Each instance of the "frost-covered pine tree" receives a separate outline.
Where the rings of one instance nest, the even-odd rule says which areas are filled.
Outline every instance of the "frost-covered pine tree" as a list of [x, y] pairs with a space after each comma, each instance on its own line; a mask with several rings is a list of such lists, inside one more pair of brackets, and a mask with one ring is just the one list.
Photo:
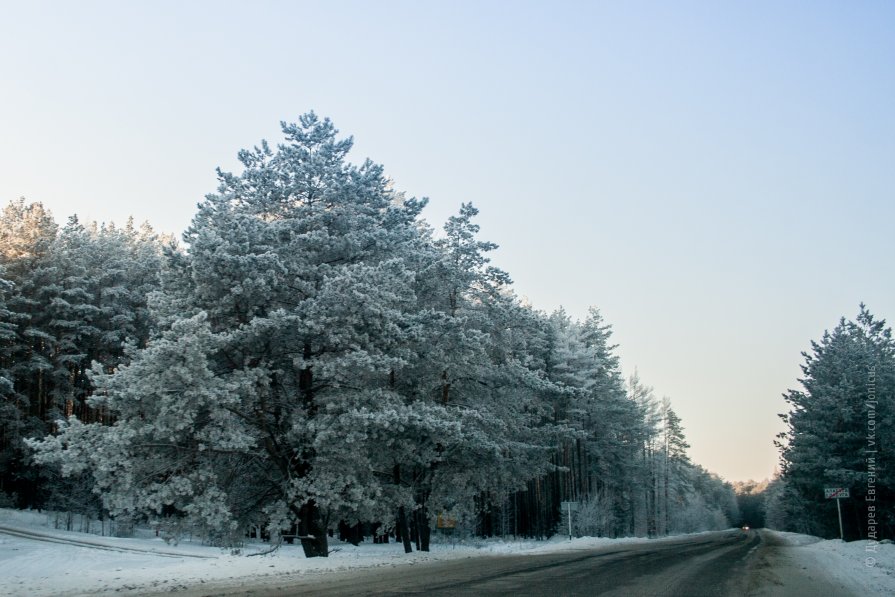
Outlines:
[[[465, 203], [457, 216], [450, 217], [444, 228], [444, 235], [430, 245], [429, 249], [415, 253], [423, 258], [417, 279], [417, 310], [420, 326], [408, 365], [396, 371], [395, 391], [401, 395], [406, 409], [422, 424], [404, 426], [407, 447], [392, 463], [396, 485], [410, 498], [420, 549], [427, 549], [429, 525], [439, 511], [469, 520], [480, 514], [473, 507], [488, 508], [490, 503], [500, 504], [507, 494], [548, 469], [547, 449], [553, 438], [553, 427], [545, 422], [536, 393], [544, 381], [527, 365], [527, 353], [515, 351], [513, 329], [524, 322], [526, 311], [509, 291], [509, 276], [489, 263], [488, 253], [497, 246], [478, 239], [477, 209]], [[398, 525], [403, 517], [399, 507]]]
[[[283, 127], [285, 142], [240, 152], [241, 173], [219, 172], [219, 189], [202, 202], [185, 237], [186, 249], [163, 245], [148, 227], [82, 226], [75, 218], [58, 234], [39, 210], [13, 203], [0, 234], [14, 288], [7, 303], [16, 337], [2, 348], [0, 370], [42, 424], [54, 412], [74, 415], [57, 424], [60, 433], [30, 442], [38, 462], [59, 467], [67, 476], [88, 475], [112, 515], [149, 519], [174, 535], [188, 529], [221, 544], [239, 541], [247, 526], [266, 525], [272, 535], [298, 536], [308, 557], [328, 555], [327, 532], [341, 522], [378, 521], [395, 528], [409, 551], [412, 533], [420, 549], [427, 549], [431, 524], [438, 513], [474, 523], [478, 531], [550, 535], [556, 526], [560, 499], [583, 499], [606, 510], [596, 531], [613, 535], [656, 530], [663, 466], [658, 407], [651, 390], [635, 379], [626, 394], [607, 326], [596, 309], [581, 323], [560, 312], [548, 317], [519, 302], [507, 274], [489, 264], [495, 244], [480, 240], [475, 207], [466, 203], [437, 236], [418, 216], [425, 202], [395, 192], [380, 166], [367, 161], [357, 167], [347, 161], [352, 139], [339, 139], [332, 123], [311, 113]], [[717, 482], [690, 468], [693, 500], [714, 507], [724, 499]]]
[[[16, 341], [15, 325], [13, 321], [13, 314], [7, 307], [7, 297], [14, 287], [13, 283], [6, 279], [5, 269], [0, 265], [0, 396], [8, 396], [12, 394], [14, 387], [11, 374], [8, 369], [10, 362], [7, 351]], [[4, 401], [4, 408], [7, 406]]]
[[57, 273], [52, 258], [52, 249], [58, 228], [50, 213], [39, 203], [26, 203], [23, 198], [7, 204], [0, 215], [0, 256], [7, 281], [13, 285], [7, 287], [5, 328], [12, 333], [0, 347], [0, 355], [7, 378], [13, 385], [3, 397], [2, 422], [3, 432], [0, 436], [0, 459], [2, 463], [4, 492], [17, 494], [19, 504], [40, 503], [40, 470], [25, 464], [26, 455], [22, 438], [46, 433], [46, 419], [60, 412], [52, 402], [51, 359], [55, 346], [54, 339], [48, 331], [50, 317], [48, 306], [57, 295]]
[[54, 287], [55, 291], [45, 308], [49, 318], [44, 329], [52, 340], [53, 348], [50, 354], [48, 375], [52, 389], [50, 393], [55, 407], [67, 416], [74, 414], [75, 404], [81, 405], [93, 389], [85, 374], [100, 342], [100, 330], [97, 326], [101, 313], [93, 298], [98, 291], [92, 266], [96, 263], [96, 255], [93, 250], [93, 243], [86, 228], [79, 222], [76, 216], [72, 216], [53, 243], [50, 255], [56, 276]]
[[13, 472], [10, 447], [21, 441], [22, 423], [23, 414], [15, 393], [14, 377], [10, 370], [12, 362], [10, 357], [17, 341], [16, 327], [13, 314], [7, 307], [7, 297], [15, 285], [5, 277], [5, 269], [0, 265], [0, 439], [0, 497], [0, 501], [6, 502], [9, 482]]
[[579, 423], [586, 433], [587, 474], [586, 493], [588, 497], [598, 499], [605, 512], [601, 514], [607, 524], [602, 530], [609, 535], [620, 535], [628, 533], [627, 523], [631, 516], [631, 497], [644, 482], [633, 473], [637, 469], [631, 466], [639, 456], [638, 438], [643, 425], [642, 414], [626, 393], [615, 345], [611, 343], [611, 328], [596, 308], [590, 308], [586, 319], [579, 325], [579, 334], [588, 358], [581, 364], [587, 381], [583, 395], [578, 399], [578, 408], [581, 413]]
[[660, 419], [659, 406], [652, 387], [645, 385], [636, 371], [628, 379], [628, 395], [640, 415], [640, 425], [634, 430], [638, 446], [638, 454], [633, 464], [636, 469], [635, 474], [639, 481], [639, 487], [632, 494], [634, 505], [634, 533], [639, 536], [655, 536], [657, 529], [657, 506], [658, 500], [657, 471], [659, 466], [655, 456], [659, 450]]
[[[99, 415], [85, 403], [94, 388], [86, 373], [94, 360], [110, 368], [122, 359], [124, 338], [144, 342], [150, 332], [146, 312], [147, 294], [158, 287], [158, 275], [161, 264], [159, 243], [148, 237], [136, 239], [129, 245], [113, 226], [99, 228], [94, 224], [84, 227], [74, 215], [61, 231], [41, 203], [11, 202], [0, 217], [0, 258], [12, 287], [7, 289], [7, 312], [2, 324], [14, 335], [0, 345], [0, 364], [12, 386], [5, 395], [0, 448], [8, 490], [18, 492], [20, 505], [47, 506], [59, 495], [70, 505], [69, 487], [54, 477], [55, 472], [27, 464], [22, 437], [39, 437], [52, 430], [55, 420], [71, 414], [82, 420], [93, 420]], [[119, 282], [113, 285], [108, 277], [119, 272]], [[139, 329], [127, 322], [136, 318], [142, 321]]]
[[58, 284], [59, 273], [53, 258], [53, 248], [58, 228], [50, 213], [39, 203], [26, 204], [24, 198], [7, 204], [0, 219], [0, 248], [8, 278], [16, 285], [7, 303], [17, 330], [17, 340], [9, 349], [10, 371], [15, 378], [15, 392], [23, 406], [23, 416], [43, 419], [59, 405], [54, 405], [50, 394], [52, 389], [48, 373], [52, 368], [51, 359], [56, 349], [55, 340], [48, 330], [52, 317], [48, 307], [58, 295], [60, 288]]
[[412, 274], [402, 263], [402, 251], [418, 237], [416, 219], [423, 203], [393, 193], [381, 167], [368, 161], [358, 167], [346, 162], [352, 139], [339, 140], [333, 124], [310, 113], [301, 117], [298, 124], [282, 124], [286, 141], [273, 150], [267, 144], [239, 154], [245, 170], [238, 175], [219, 171], [220, 189], [205, 199], [185, 236], [189, 251], [183, 256], [172, 255], [172, 270], [182, 277], [168, 275], [168, 289], [151, 301], [168, 329], [112, 375], [96, 370], [95, 381], [101, 390], [91, 403], [110, 410], [116, 421], [111, 427], [70, 424], [61, 435], [36, 446], [43, 460], [59, 460], [72, 471], [74, 453], [89, 460], [112, 513], [150, 515], [200, 527], [222, 542], [262, 513], [275, 533], [295, 524], [307, 556], [327, 556], [327, 527], [348, 511], [367, 512], [375, 508], [377, 496], [367, 451], [350, 446], [365, 439], [365, 429], [341, 424], [388, 412], [387, 386], [390, 372], [402, 364], [402, 337], [413, 332], [404, 312], [413, 303]]
[[660, 410], [662, 421], [662, 440], [661, 451], [659, 455], [661, 466], [659, 477], [661, 490], [659, 530], [660, 534], [667, 534], [671, 531], [670, 519], [672, 510], [683, 504], [690, 489], [688, 485], [688, 470], [691, 465], [687, 452], [689, 445], [686, 440], [682, 425], [682, 421], [673, 408], [669, 398], [663, 397]]

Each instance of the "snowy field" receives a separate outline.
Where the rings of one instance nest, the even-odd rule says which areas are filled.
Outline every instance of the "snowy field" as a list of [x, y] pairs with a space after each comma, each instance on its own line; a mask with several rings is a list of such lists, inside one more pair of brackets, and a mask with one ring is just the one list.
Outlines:
[[[542, 553], [622, 544], [645, 543], [646, 539], [606, 539], [582, 538], [571, 541], [558, 536], [548, 541], [485, 541], [433, 543], [431, 552], [404, 554], [401, 544], [373, 544], [367, 541], [357, 547], [335, 540], [331, 542], [332, 555], [328, 558], [305, 559], [299, 546], [286, 545], [272, 554], [249, 556], [269, 547], [260, 543], [243, 548], [239, 554], [191, 542], [170, 545], [146, 531], [138, 538], [114, 538], [55, 530], [47, 514], [0, 509], [0, 595], [25, 596], [68, 596], [105, 593], [126, 594], [174, 591], [203, 583], [239, 584], [239, 579], [250, 577], [258, 580], [286, 575], [292, 577], [374, 567], [410, 565], [428, 561], [523, 553]], [[866, 552], [867, 542], [845, 543], [786, 533], [777, 533], [793, 548], [792, 555], [806, 566], [819, 566], [864, 594], [895, 594], [895, 548], [892, 544], [880, 545], [875, 553]], [[869, 566], [868, 556], [875, 558]]]

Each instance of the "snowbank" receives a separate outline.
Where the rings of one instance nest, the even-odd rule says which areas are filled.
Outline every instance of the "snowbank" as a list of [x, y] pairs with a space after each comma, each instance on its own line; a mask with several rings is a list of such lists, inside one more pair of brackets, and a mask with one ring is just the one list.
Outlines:
[[857, 593], [871, 595], [895, 595], [895, 545], [890, 542], [882, 543], [867, 541], [844, 542], [838, 539], [826, 540], [812, 536], [793, 533], [774, 531], [775, 535], [787, 545], [793, 547], [790, 553], [808, 567], [817, 566], [833, 578], [854, 589]]

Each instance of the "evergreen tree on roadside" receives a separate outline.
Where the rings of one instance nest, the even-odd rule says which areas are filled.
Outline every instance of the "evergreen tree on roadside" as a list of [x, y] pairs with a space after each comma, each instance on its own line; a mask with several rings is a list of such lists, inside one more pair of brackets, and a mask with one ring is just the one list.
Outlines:
[[[788, 427], [777, 443], [781, 450], [782, 484], [770, 516], [787, 528], [826, 537], [838, 536], [836, 505], [824, 497], [824, 487], [843, 487], [849, 489], [851, 497], [841, 502], [846, 536], [855, 539], [892, 537], [895, 520], [893, 469], [886, 456], [887, 448], [895, 438], [895, 346], [890, 329], [862, 305], [855, 321], [842, 319], [834, 329], [825, 333], [819, 342], [811, 342], [811, 353], [804, 353], [802, 390], [791, 390], [784, 396], [791, 410], [781, 416]], [[867, 534], [875, 530], [877, 537]]]
[[[98, 475], [97, 480], [112, 513], [162, 516], [199, 526], [224, 543], [253, 516], [264, 512], [275, 532], [295, 523], [307, 556], [327, 556], [328, 516], [374, 501], [376, 485], [367, 482], [372, 472], [365, 450], [345, 450], [354, 437], [341, 434], [340, 420], [388, 408], [388, 372], [402, 365], [401, 353], [392, 350], [410, 330], [404, 307], [413, 303], [412, 277], [399, 258], [403, 247], [417, 236], [415, 221], [423, 202], [397, 198], [379, 166], [368, 161], [358, 168], [344, 161], [352, 139], [338, 140], [332, 123], [307, 113], [298, 124], [283, 124], [286, 142], [273, 151], [267, 144], [239, 154], [245, 169], [240, 175], [221, 172], [219, 192], [206, 198], [186, 235], [188, 254], [173, 265], [190, 280], [176, 283], [152, 301], [171, 327], [114, 374], [96, 372], [95, 379], [103, 391], [90, 404], [111, 410], [117, 422], [110, 427], [73, 424], [51, 441], [34, 445], [45, 460], [69, 464], [78, 449], [96, 471], [119, 470], [116, 476]], [[359, 441], [367, 436], [363, 429], [352, 429]], [[155, 471], [151, 474], [129, 474], [128, 469]]]

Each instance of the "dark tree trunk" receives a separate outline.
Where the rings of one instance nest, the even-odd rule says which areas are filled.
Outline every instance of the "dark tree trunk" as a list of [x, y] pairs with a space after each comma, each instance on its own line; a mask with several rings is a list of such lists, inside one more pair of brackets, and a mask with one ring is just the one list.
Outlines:
[[342, 541], [348, 542], [357, 547], [364, 537], [361, 522], [354, 525], [348, 525], [344, 520], [340, 521], [338, 526], [339, 538]]
[[305, 556], [309, 558], [314, 557], [328, 557], [328, 536], [326, 527], [321, 518], [321, 514], [315, 502], [312, 500], [302, 506], [301, 511], [299, 525], [299, 533]]
[[[328, 541], [327, 526], [315, 501], [311, 499], [301, 507], [299, 517], [299, 532], [303, 549], [306, 557], [328, 557]], [[317, 410], [313, 388], [313, 373], [310, 366], [306, 366], [299, 373], [299, 391], [306, 408], [307, 416], [310, 420], [315, 417]], [[302, 459], [297, 472], [300, 477], [307, 476], [311, 468], [310, 462], [314, 456], [313, 449], [305, 449], [302, 454]], [[303, 356], [305, 363], [310, 361], [312, 354], [310, 343], [303, 346]]]
[[[396, 540], [402, 540], [406, 554], [412, 552], [410, 531], [404, 505], [398, 508], [396, 519]], [[401, 481], [401, 470], [399, 464], [395, 464], [393, 468], [393, 481], [396, 486], [400, 485]]]
[[420, 551], [420, 542], [417, 524], [417, 514], [414, 510], [410, 517], [410, 527], [411, 539], [415, 546], [417, 551]]
[[442, 374], [442, 403], [447, 404], [449, 400], [450, 391], [451, 385], [448, 380], [448, 373], [445, 369]]
[[415, 517], [416, 527], [418, 540], [417, 545], [417, 550], [426, 552], [430, 551], [430, 538], [431, 534], [426, 507], [422, 506], [416, 510]]
[[411, 540], [404, 505], [398, 508], [396, 524], [396, 531], [403, 543], [404, 547], [405, 553], [411, 553], [412, 551]]

